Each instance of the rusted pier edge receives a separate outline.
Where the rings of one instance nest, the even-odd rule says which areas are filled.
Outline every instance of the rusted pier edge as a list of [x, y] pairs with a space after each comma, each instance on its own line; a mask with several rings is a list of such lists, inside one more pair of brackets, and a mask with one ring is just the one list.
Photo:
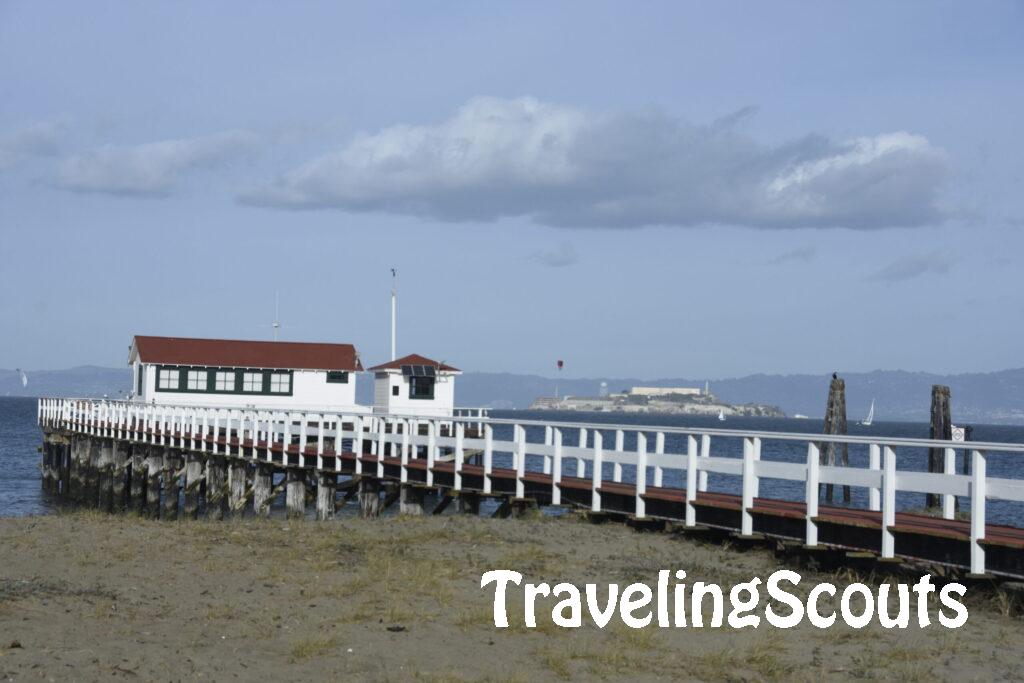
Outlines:
[[[499, 420], [369, 415], [250, 414], [242, 410], [183, 411], [179, 414], [138, 404], [46, 398], [40, 402], [40, 422], [44, 434], [41, 470], [43, 488], [63, 501], [114, 512], [130, 510], [159, 519], [268, 515], [272, 501], [283, 494], [288, 517], [304, 517], [311, 500], [317, 520], [331, 519], [339, 508], [356, 497], [361, 516], [371, 518], [397, 503], [399, 515], [439, 514], [452, 506], [461, 513], [479, 514], [481, 499], [497, 499], [496, 516], [514, 516], [537, 506], [560, 506], [580, 511], [593, 520], [618, 519], [644, 529], [663, 529], [729, 539], [736, 545], [764, 543], [801, 561], [891, 572], [908, 563], [929, 563], [936, 573], [986, 582], [999, 577], [1024, 578], [1024, 529], [983, 524], [985, 497], [1024, 500], [1024, 483], [985, 476], [983, 451], [971, 450], [971, 475], [895, 471], [895, 446], [935, 444], [897, 439], [871, 445], [872, 470], [820, 466], [813, 435], [755, 435], [724, 430], [690, 430], [686, 454], [665, 454], [665, 432], [686, 430], [657, 427], [515, 422]], [[940, 493], [944, 514], [958, 494], [971, 498], [971, 521], [895, 512], [895, 489]], [[872, 510], [819, 506], [818, 487], [827, 482], [869, 487]], [[760, 461], [761, 438], [799, 439], [808, 441], [807, 464]], [[759, 498], [759, 478], [804, 479], [808, 492], [806, 503]], [[740, 496], [707, 491], [708, 470], [742, 476], [744, 492]], [[710, 455], [711, 437], [743, 437], [743, 458]], [[685, 488], [663, 487], [664, 469], [683, 470]], [[512, 440], [496, 441], [493, 426], [511, 423]], [[527, 440], [526, 425], [544, 428], [544, 442]], [[985, 448], [1024, 453], [1024, 445], [984, 444]], [[494, 467], [495, 453], [510, 454], [512, 468]], [[635, 450], [625, 450], [623, 432], [635, 431]], [[623, 481], [623, 466], [637, 474], [639, 486]], [[604, 444], [601, 432], [615, 432], [615, 443]], [[570, 433], [579, 435], [579, 447], [565, 444]], [[438, 503], [427, 510], [427, 493], [436, 494]], [[536, 469], [526, 468], [528, 453]]]

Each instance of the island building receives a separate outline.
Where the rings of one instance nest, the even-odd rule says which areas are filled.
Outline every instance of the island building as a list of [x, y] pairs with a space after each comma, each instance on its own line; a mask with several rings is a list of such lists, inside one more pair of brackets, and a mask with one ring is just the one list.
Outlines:
[[363, 369], [355, 347], [350, 344], [206, 339], [136, 335], [131, 345], [128, 360], [133, 373], [132, 400], [155, 404], [246, 407], [261, 409], [327, 410], [343, 412], [368, 413], [370, 408], [356, 404], [355, 391], [356, 374]]
[[452, 417], [454, 409], [454, 377], [462, 373], [459, 369], [417, 354], [412, 354], [369, 368], [374, 374], [374, 402], [373, 411], [377, 413], [434, 417]]

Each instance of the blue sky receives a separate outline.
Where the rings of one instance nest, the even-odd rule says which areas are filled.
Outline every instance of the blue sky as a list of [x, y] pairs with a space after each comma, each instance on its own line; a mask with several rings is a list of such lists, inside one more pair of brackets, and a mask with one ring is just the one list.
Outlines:
[[1024, 317], [1020, 256], [1024, 251], [1024, 82], [1024, 5], [1017, 3], [294, 3], [1, 3], [0, 10], [0, 367], [57, 368], [87, 363], [121, 365], [132, 333], [269, 339], [275, 291], [280, 293], [284, 339], [354, 342], [370, 364], [386, 358], [389, 334], [389, 267], [400, 271], [399, 352], [420, 352], [466, 369], [554, 374], [555, 359], [566, 359], [566, 376], [723, 377], [750, 373], [858, 371], [878, 368], [957, 372], [1020, 367]]

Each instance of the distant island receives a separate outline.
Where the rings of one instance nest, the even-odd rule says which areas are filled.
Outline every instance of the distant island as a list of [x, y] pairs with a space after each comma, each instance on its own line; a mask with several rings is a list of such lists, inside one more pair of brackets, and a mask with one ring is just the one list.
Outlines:
[[619, 393], [608, 393], [607, 384], [603, 383], [598, 396], [539, 397], [528, 408], [534, 410], [563, 410], [587, 412], [658, 413], [663, 414], [717, 416], [723, 418], [731, 416], [786, 417], [785, 413], [777, 406], [754, 403], [732, 404], [722, 401], [711, 392], [708, 383], [703, 389], [692, 387], [660, 387], [636, 386]]

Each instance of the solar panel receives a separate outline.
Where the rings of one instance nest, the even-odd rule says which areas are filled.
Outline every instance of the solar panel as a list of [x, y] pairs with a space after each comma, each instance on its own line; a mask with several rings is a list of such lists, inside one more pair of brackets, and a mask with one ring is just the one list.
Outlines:
[[425, 376], [425, 366], [418, 365], [413, 367], [414, 375], [420, 377]]
[[402, 365], [401, 368], [402, 374], [407, 376], [413, 374], [413, 367], [409, 365]]

